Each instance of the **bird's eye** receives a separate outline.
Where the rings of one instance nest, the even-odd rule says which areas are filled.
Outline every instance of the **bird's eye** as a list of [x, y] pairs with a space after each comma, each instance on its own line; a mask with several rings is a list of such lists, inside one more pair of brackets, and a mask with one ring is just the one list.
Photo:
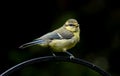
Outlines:
[[76, 26], [73, 24], [69, 24], [69, 26]]

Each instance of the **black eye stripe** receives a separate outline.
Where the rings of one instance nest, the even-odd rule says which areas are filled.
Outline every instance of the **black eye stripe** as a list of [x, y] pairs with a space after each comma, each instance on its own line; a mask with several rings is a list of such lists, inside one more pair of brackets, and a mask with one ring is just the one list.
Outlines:
[[69, 24], [69, 26], [76, 26], [73, 24]]

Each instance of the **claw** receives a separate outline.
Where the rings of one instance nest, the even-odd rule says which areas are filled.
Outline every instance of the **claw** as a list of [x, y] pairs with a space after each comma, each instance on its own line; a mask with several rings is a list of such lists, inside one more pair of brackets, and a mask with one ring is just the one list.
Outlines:
[[72, 55], [71, 54], [70, 59], [76, 58]]
[[53, 53], [51, 54], [55, 57], [57, 56]]
[[52, 50], [51, 52], [52, 56], [56, 57], [56, 55]]

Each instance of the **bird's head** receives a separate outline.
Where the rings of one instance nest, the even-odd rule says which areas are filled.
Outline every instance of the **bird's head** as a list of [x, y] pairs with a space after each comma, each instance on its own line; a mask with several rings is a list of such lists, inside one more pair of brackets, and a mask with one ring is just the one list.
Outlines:
[[79, 25], [76, 19], [68, 19], [65, 23], [64, 25], [66, 29], [72, 32], [76, 32], [79, 31]]

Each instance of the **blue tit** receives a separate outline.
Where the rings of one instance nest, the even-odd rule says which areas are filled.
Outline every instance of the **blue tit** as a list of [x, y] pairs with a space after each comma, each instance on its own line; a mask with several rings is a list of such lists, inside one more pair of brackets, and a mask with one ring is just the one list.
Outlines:
[[[68, 19], [63, 26], [57, 29], [42, 36], [32, 41], [33, 42], [26, 43], [20, 46], [20, 48], [24, 48], [35, 45], [39, 45], [43, 47], [50, 47], [53, 51], [54, 52], [60, 52], [64, 52], [70, 55], [70, 58], [74, 57], [71, 53], [66, 50], [70, 49], [76, 45], [80, 40], [80, 30], [79, 25], [76, 19]], [[53, 53], [54, 57], [56, 55]]]

